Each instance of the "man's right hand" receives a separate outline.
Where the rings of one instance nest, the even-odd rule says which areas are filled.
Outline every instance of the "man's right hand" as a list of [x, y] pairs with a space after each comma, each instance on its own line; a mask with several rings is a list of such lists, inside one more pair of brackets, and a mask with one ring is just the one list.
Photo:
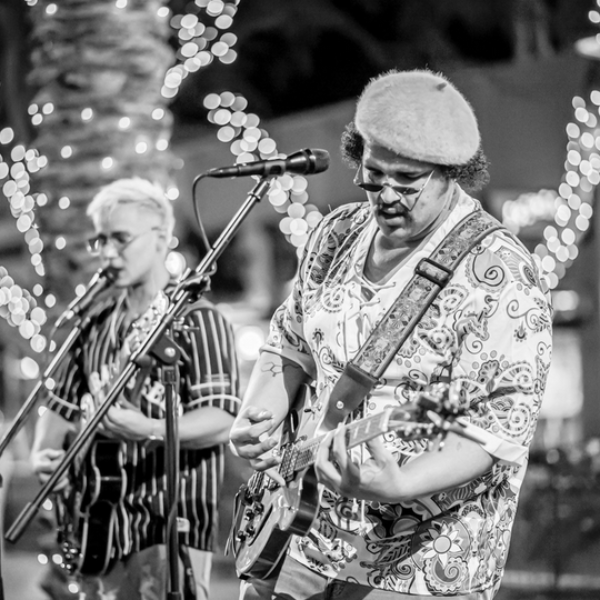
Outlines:
[[[45, 484], [55, 471], [65, 455], [65, 451], [61, 449], [54, 449], [48, 448], [32, 452], [30, 458], [33, 469], [42, 484]], [[65, 473], [54, 487], [52, 491], [59, 491], [65, 488], [68, 484], [68, 477]]]
[[230, 447], [235, 455], [249, 460], [252, 467], [256, 470], [266, 470], [279, 464], [280, 458], [274, 450], [278, 443], [278, 436], [273, 435], [274, 422], [272, 413], [266, 409], [251, 406], [241, 410], [236, 418], [230, 432]]

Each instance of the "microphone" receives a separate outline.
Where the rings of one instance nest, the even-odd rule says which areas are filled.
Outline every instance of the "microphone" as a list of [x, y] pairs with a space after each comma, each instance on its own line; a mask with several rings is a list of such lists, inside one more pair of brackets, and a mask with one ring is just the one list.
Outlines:
[[287, 158], [259, 160], [232, 166], [211, 169], [205, 173], [206, 176], [220, 178], [259, 175], [265, 177], [278, 176], [287, 172], [297, 174], [308, 175], [323, 172], [329, 167], [330, 157], [326, 150], [318, 149], [303, 149], [290, 154]]
[[99, 269], [92, 277], [84, 293], [72, 300], [65, 311], [60, 315], [55, 324], [55, 328], [59, 328], [65, 323], [80, 315], [88, 309], [98, 294], [108, 287], [114, 279], [114, 273], [108, 269]]

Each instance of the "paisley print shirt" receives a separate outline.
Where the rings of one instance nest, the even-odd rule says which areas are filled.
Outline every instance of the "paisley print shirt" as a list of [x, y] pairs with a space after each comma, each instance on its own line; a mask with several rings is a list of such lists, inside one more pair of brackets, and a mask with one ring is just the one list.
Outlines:
[[[504, 229], [493, 232], [461, 262], [450, 282], [435, 300], [389, 366], [382, 379], [351, 418], [367, 416], [391, 405], [403, 405], [441, 375], [448, 375], [468, 406], [467, 420], [484, 433], [486, 450], [498, 459], [487, 474], [455, 489], [395, 504], [355, 501], [324, 490], [317, 522], [307, 537], [294, 537], [289, 550], [294, 558], [325, 576], [407, 594], [446, 596], [473, 594], [482, 599], [492, 597], [498, 588], [506, 561], [519, 492], [542, 399], [551, 357], [551, 309], [534, 261], [522, 244]], [[362, 275], [366, 257], [377, 227], [366, 203], [345, 205], [326, 216], [306, 244], [293, 290], [274, 315], [265, 351], [278, 353], [300, 364], [315, 380], [319, 399], [326, 398], [347, 362], [353, 358], [375, 325], [410, 279], [419, 260], [431, 254], [456, 223], [482, 206], [456, 186], [459, 201], [446, 223], [381, 285], [373, 284]], [[401, 464], [428, 450], [426, 440], [408, 441], [390, 432], [383, 437]], [[352, 449], [362, 461], [368, 452], [364, 446]]]

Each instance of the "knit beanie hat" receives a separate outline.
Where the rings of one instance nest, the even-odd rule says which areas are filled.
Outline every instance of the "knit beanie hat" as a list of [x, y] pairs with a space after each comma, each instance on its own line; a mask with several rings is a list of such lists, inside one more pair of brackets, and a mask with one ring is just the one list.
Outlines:
[[425, 70], [392, 71], [372, 80], [364, 90], [358, 101], [355, 117], [355, 125], [358, 131], [367, 142], [381, 145], [403, 157], [439, 165], [456, 166], [465, 164], [475, 155], [480, 145], [480, 136], [476, 118], [472, 108], [466, 99], [444, 76]]

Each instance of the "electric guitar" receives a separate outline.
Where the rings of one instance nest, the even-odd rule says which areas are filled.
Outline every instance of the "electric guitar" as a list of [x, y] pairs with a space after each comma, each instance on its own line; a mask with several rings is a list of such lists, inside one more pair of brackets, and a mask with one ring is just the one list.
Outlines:
[[[293, 534], [303, 536], [308, 533], [317, 515], [321, 491], [313, 468], [320, 445], [327, 433], [311, 438], [318, 430], [322, 419], [313, 408], [310, 398], [310, 390], [307, 385], [302, 391], [289, 417], [282, 427], [281, 442], [278, 450], [282, 459], [278, 471], [286, 485], [280, 485], [264, 471], [254, 473], [246, 484], [242, 485], [235, 498], [233, 520], [226, 551], [234, 554], [237, 574], [242, 579], [251, 577], [265, 579], [275, 572], [285, 552]], [[389, 408], [380, 413], [344, 425], [348, 449], [354, 447], [392, 430], [405, 440], [431, 439], [439, 429], [433, 423], [411, 420], [407, 408]], [[444, 389], [433, 393], [446, 393], [447, 385]]]

